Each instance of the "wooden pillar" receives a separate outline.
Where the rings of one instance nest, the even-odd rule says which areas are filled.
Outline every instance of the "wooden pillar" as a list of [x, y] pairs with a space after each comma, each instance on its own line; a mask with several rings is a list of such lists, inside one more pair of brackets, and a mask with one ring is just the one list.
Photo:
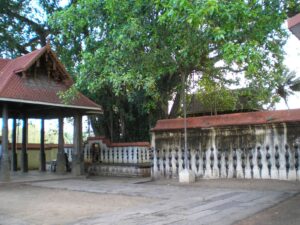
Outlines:
[[46, 170], [46, 164], [45, 147], [45, 131], [44, 124], [44, 120], [42, 117], [41, 121], [40, 134], [40, 166], [39, 168], [41, 172], [47, 171]]
[[66, 157], [64, 151], [64, 145], [63, 128], [63, 118], [61, 115], [58, 120], [59, 124], [58, 141], [58, 150], [56, 164], [56, 172], [59, 173], [65, 173], [66, 171]]
[[27, 139], [28, 131], [27, 133], [28, 125], [28, 120], [26, 116], [24, 114], [23, 119], [22, 137], [22, 144], [21, 161], [21, 171], [25, 173], [28, 172], [28, 162], [27, 147], [27, 143], [28, 137]]
[[78, 114], [74, 116], [74, 126], [73, 143], [72, 160], [72, 174], [76, 176], [83, 175], [84, 171], [84, 167], [82, 147], [82, 116]]
[[9, 181], [10, 179], [10, 169], [9, 162], [8, 143], [8, 106], [5, 104], [4, 103], [2, 110], [2, 141], [1, 145], [0, 164], [0, 180], [3, 181]]
[[16, 151], [17, 146], [15, 145], [17, 145], [16, 140], [16, 131], [17, 127], [16, 118], [13, 118], [12, 135], [12, 149], [11, 156], [12, 162], [11, 167], [12, 171], [17, 171], [17, 155]]

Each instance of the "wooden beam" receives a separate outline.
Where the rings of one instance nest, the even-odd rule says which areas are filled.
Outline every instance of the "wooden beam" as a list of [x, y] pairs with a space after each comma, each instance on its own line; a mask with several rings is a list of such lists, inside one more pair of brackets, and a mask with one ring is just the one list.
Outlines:
[[53, 61], [53, 70], [56, 71], [56, 63], [57, 62]]
[[59, 173], [65, 173], [66, 171], [66, 159], [64, 151], [64, 145], [63, 128], [63, 119], [64, 119], [61, 115], [58, 120], [59, 124], [58, 139], [58, 148], [56, 164], [56, 172]]
[[83, 151], [82, 146], [82, 116], [79, 114], [78, 114], [74, 116], [74, 126], [73, 143], [74, 149], [73, 147], [72, 158], [72, 174], [76, 176], [83, 175], [84, 171], [83, 166], [83, 159], [82, 155]]
[[46, 163], [45, 146], [45, 133], [44, 120], [42, 117], [41, 121], [40, 136], [40, 168], [39, 168], [42, 172], [46, 171]]
[[39, 58], [36, 62], [36, 67], [40, 67], [40, 60]]
[[4, 104], [2, 108], [2, 145], [1, 143], [2, 148], [0, 160], [0, 180], [3, 181], [9, 181], [10, 179], [9, 157], [8, 148], [8, 108], [7, 104]]
[[13, 118], [12, 135], [12, 151], [11, 155], [12, 159], [12, 163], [11, 167], [12, 171], [17, 171], [17, 163], [18, 159], [17, 161], [16, 145], [17, 144], [16, 141], [16, 135], [17, 125], [16, 118]]
[[22, 144], [21, 161], [21, 171], [25, 173], [28, 172], [28, 163], [27, 146], [27, 142], [28, 138], [27, 137], [28, 131], [27, 133], [28, 124], [28, 120], [26, 116], [24, 114], [23, 116], [23, 120], [22, 137]]

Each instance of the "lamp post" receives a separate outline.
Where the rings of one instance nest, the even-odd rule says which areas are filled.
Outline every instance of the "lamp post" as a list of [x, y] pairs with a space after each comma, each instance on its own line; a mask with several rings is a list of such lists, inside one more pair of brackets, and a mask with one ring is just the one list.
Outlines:
[[186, 108], [186, 81], [185, 72], [182, 76], [182, 96], [183, 108], [184, 120], [183, 118], [184, 124], [184, 159], [185, 169], [180, 172], [179, 175], [179, 182], [184, 183], [191, 183], [195, 181], [195, 176], [192, 170], [190, 170], [188, 166], [187, 155], [187, 127]]
[[183, 100], [182, 98], [183, 103], [183, 107], [184, 121], [184, 160], [185, 168], [187, 168], [187, 162], [188, 164], [187, 159], [187, 126], [186, 109], [186, 88], [185, 75], [183, 75], [182, 78], [182, 86], [183, 84], [182, 90], [182, 94]]

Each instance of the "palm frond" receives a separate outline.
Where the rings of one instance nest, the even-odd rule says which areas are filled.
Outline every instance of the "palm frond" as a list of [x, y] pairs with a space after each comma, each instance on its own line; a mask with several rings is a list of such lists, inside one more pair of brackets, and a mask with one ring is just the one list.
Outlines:
[[295, 92], [299, 92], [300, 90], [300, 78], [298, 78], [292, 81], [294, 82], [290, 85], [290, 89]]

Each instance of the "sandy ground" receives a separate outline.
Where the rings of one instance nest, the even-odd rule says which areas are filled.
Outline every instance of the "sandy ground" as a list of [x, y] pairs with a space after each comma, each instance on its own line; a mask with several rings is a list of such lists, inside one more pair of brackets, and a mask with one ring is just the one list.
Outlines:
[[13, 185], [4, 185], [0, 186], [0, 224], [35, 224], [39, 225], [46, 224], [67, 224], [73, 222], [75, 217], [77, 221], [86, 218], [88, 218], [108, 212], [120, 211], [125, 208], [137, 206], [142, 202], [149, 202], [154, 201], [148, 198], [116, 195], [88, 193], [57, 189], [33, 187], [28, 185], [17, 184]]
[[274, 206], [264, 210], [258, 213], [240, 221], [235, 224], [236, 225], [299, 225], [300, 223], [300, 194], [297, 194], [297, 195], [277, 204]]
[[97, 224], [124, 224], [129, 225], [152, 224], [169, 224], [184, 225], [188, 224], [225, 225], [300, 225], [300, 182], [293, 182], [270, 180], [247, 180], [231, 179], [201, 180], [193, 184], [181, 184], [174, 180], [160, 180], [153, 182], [142, 179], [96, 177], [91, 179], [73, 179], [18, 183], [0, 184], [0, 225], [46, 225], [78, 224], [82, 225]]

